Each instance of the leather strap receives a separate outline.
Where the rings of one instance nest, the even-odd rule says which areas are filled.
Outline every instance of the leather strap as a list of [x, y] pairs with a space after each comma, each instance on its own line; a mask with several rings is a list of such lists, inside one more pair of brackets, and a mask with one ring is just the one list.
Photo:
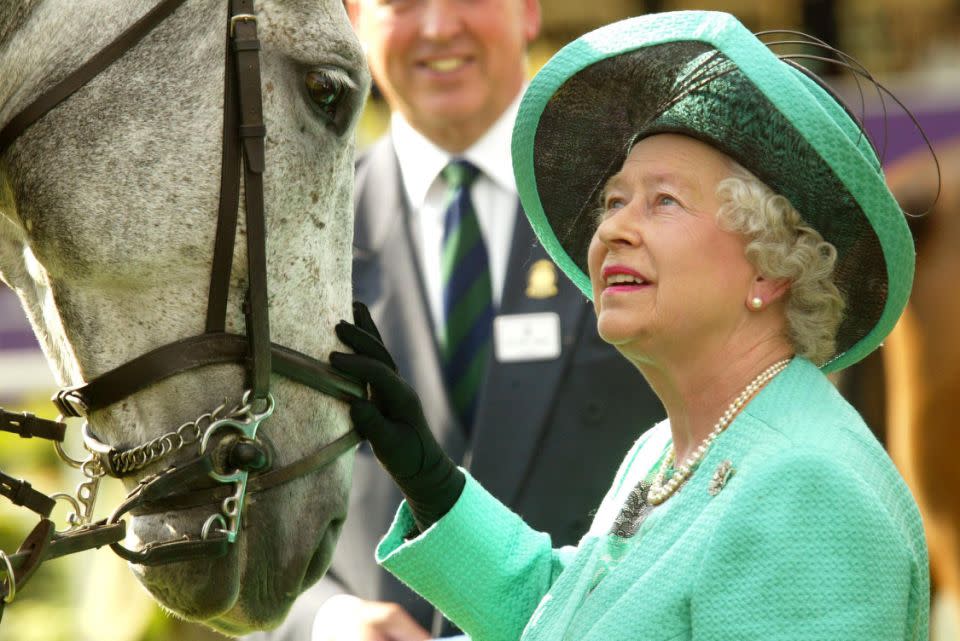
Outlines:
[[238, 133], [243, 151], [244, 186], [247, 244], [248, 284], [245, 312], [247, 320], [246, 331], [250, 346], [249, 388], [254, 399], [265, 399], [269, 391], [271, 360], [266, 267], [266, 237], [263, 192], [263, 176], [265, 160], [265, 129], [263, 121], [259, 52], [260, 48], [257, 32], [257, 21], [239, 18], [254, 14], [253, 0], [231, 0], [231, 13], [230, 28], [233, 33], [232, 49], [237, 69], [237, 94], [239, 105], [240, 127]]
[[154, 566], [191, 560], [210, 560], [226, 556], [229, 550], [229, 542], [226, 536], [213, 536], [207, 539], [197, 539], [175, 540], [159, 543], [150, 543], [140, 550], [132, 550], [123, 546], [118, 542], [113, 543], [109, 546], [118, 556], [131, 563], [147, 566]]
[[[158, 381], [182, 372], [206, 365], [229, 363], [246, 364], [248, 340], [243, 336], [225, 333], [197, 335], [159, 347], [99, 376], [87, 384], [62, 390], [52, 399], [64, 416], [79, 416], [109, 406]], [[366, 391], [359, 383], [340, 374], [328, 364], [285, 347], [273, 344], [271, 348], [273, 369], [276, 373], [341, 400], [366, 397]]]
[[8, 579], [0, 589], [0, 604], [6, 599], [11, 579], [18, 589], [22, 588], [35, 572], [47, 555], [48, 550], [55, 533], [53, 522], [44, 517], [34, 528], [20, 546], [16, 554], [10, 557], [15, 576]]
[[182, 4], [185, 0], [164, 0], [84, 64], [39, 97], [10, 120], [0, 133], [0, 152], [4, 151], [12, 142], [28, 128], [119, 58]]
[[289, 465], [252, 478], [248, 484], [248, 492], [253, 493], [266, 490], [288, 482], [324, 467], [360, 443], [364, 439], [352, 428], [350, 431], [322, 448], [313, 454]]
[[[49, 560], [91, 549], [99, 548], [121, 540], [125, 537], [125, 529], [126, 525], [123, 521], [107, 525], [103, 520], [89, 526], [61, 535], [54, 534], [53, 538], [43, 554], [41, 561]], [[24, 552], [18, 552], [10, 557], [13, 567], [19, 568], [28, 561], [28, 554]]]
[[[218, 215], [206, 320], [206, 333], [225, 332], [225, 321], [236, 234], [237, 218], [239, 206], [240, 158], [238, 130], [239, 125], [238, 102], [236, 95], [236, 66], [231, 63], [230, 55], [225, 55], [223, 104], [224, 110], [222, 140], [221, 177]], [[225, 51], [230, 50], [233, 35], [229, 20], [227, 20]]]
[[43, 519], [15, 553], [9, 557], [12, 565], [19, 575], [30, 576], [38, 563], [79, 552], [100, 547], [122, 540], [125, 536], [125, 521], [108, 525], [101, 521], [84, 528], [60, 535], [52, 532], [49, 539], [44, 538], [48, 533], [47, 528], [53, 529], [51, 521]]
[[22, 438], [30, 438], [35, 437], [62, 442], [64, 438], [66, 427], [65, 423], [40, 418], [30, 413], [19, 413], [7, 411], [0, 408], [0, 431], [10, 432], [18, 435]]
[[[247, 485], [247, 495], [278, 486], [323, 468], [358, 444], [362, 439], [356, 431], [352, 430], [314, 453], [286, 466], [251, 478]], [[232, 486], [219, 484], [213, 487], [199, 489], [170, 496], [161, 496], [176, 486], [166, 483], [160, 488], [151, 488], [147, 499], [140, 501], [138, 505], [129, 511], [136, 516], [175, 511], [213, 504], [218, 504], [233, 493]]]
[[43, 518], [48, 518], [55, 505], [55, 500], [32, 488], [29, 482], [12, 477], [0, 472], [0, 495], [4, 496], [15, 505], [26, 507]]

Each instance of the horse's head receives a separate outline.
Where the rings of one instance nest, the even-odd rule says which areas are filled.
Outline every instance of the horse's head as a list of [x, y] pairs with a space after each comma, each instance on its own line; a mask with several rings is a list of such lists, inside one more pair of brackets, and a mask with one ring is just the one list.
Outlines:
[[[17, 292], [62, 386], [88, 381], [161, 345], [203, 333], [220, 188], [226, 0], [189, 0], [131, 50], [28, 129], [0, 155], [0, 275]], [[334, 322], [349, 317], [353, 150], [352, 131], [369, 81], [362, 54], [340, 0], [256, 0], [266, 141], [265, 199], [270, 332], [272, 341], [321, 359], [335, 347]], [[345, 514], [351, 457], [342, 457], [321, 471], [248, 496], [239, 537], [225, 557], [134, 569], [159, 602], [177, 613], [235, 633], [277, 622], [297, 595], [325, 572]], [[96, 53], [160, 0], [89, 0], [67, 3], [56, 0], [23, 0], [0, 5], [0, 128], [33, 99]], [[89, 415], [92, 432], [109, 445], [128, 448], [166, 434], [224, 402], [238, 403], [246, 376], [240, 364], [207, 365], [166, 379]], [[271, 446], [274, 468], [296, 461], [348, 431], [345, 405], [275, 374], [270, 381], [277, 408], [258, 433]], [[126, 546], [196, 536], [215, 505], [132, 518]], [[243, 307], [247, 276], [242, 209], [226, 315], [226, 332], [245, 334]], [[197, 454], [186, 448], [124, 480], [130, 489], [145, 476]]]

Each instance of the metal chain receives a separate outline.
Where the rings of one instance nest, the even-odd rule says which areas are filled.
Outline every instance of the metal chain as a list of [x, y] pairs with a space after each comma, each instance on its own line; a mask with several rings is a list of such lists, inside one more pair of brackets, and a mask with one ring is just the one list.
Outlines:
[[[100, 483], [106, 473], [104, 457], [110, 457], [109, 462], [115, 472], [121, 475], [132, 473], [188, 446], [195, 444], [199, 447], [201, 438], [210, 425], [219, 420], [248, 416], [252, 409], [245, 396], [241, 403], [228, 411], [226, 398], [221, 405], [191, 421], [184, 423], [174, 431], [162, 435], [146, 443], [128, 450], [119, 451], [99, 443], [96, 439], [87, 433], [88, 425], [84, 425], [85, 448], [90, 455], [83, 460], [75, 459], [66, 453], [59, 442], [55, 443], [57, 452], [61, 459], [71, 466], [81, 470], [86, 479], [76, 487], [75, 496], [63, 492], [50, 495], [53, 499], [66, 501], [74, 510], [67, 516], [68, 528], [62, 532], [70, 532], [91, 524]], [[87, 441], [88, 436], [97, 444], [92, 447]]]
[[224, 413], [227, 404], [226, 400], [214, 410], [203, 414], [194, 420], [183, 424], [174, 431], [167, 433], [139, 446], [123, 451], [110, 451], [112, 468], [119, 474], [128, 474], [144, 468], [185, 447], [199, 442], [209, 425], [218, 420], [245, 416], [250, 410], [250, 405], [244, 402]]

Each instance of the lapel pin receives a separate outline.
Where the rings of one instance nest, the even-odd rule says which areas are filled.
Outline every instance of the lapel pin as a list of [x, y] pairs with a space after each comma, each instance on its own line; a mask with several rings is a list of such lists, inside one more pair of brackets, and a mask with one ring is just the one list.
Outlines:
[[718, 465], [708, 486], [708, 493], [712, 496], [717, 496], [736, 471], [730, 460], [725, 460]]
[[528, 281], [526, 291], [526, 296], [533, 299], [544, 299], [556, 296], [558, 292], [557, 285], [557, 273], [556, 268], [552, 261], [545, 259], [541, 259], [534, 262], [528, 273]]

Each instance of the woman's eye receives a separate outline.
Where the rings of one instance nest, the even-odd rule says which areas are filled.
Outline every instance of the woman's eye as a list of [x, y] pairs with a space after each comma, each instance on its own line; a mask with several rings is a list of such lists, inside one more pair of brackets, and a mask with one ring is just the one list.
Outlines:
[[666, 206], [670, 206], [679, 205], [679, 201], [677, 201], [674, 197], [667, 194], [662, 194], [657, 197], [656, 202], [657, 205]]
[[607, 210], [617, 209], [622, 208], [625, 204], [623, 198], [617, 197], [609, 197], [605, 200], [605, 204], [604, 208]]

